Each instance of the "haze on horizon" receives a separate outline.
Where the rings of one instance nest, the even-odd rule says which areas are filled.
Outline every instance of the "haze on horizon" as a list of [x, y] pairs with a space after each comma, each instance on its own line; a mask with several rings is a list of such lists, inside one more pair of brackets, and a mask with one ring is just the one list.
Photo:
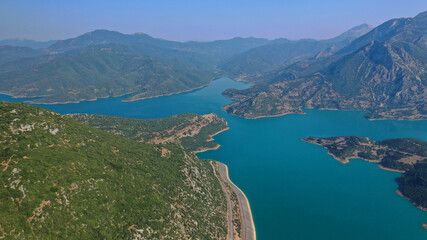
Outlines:
[[259, 37], [272, 39], [279, 38], [299, 39], [304, 38], [324, 39], [333, 37], [355, 26], [365, 23], [376, 26], [389, 19], [403, 17], [412, 17], [423, 11], [427, 11], [427, 1], [423, 0], [404, 1], [400, 0], [351, 0], [347, 1], [329, 0], [270, 0], [266, 1], [244, 0], [206, 0], [202, 1], [190, 0], [127, 1], [99, 0], [89, 1], [77, 0], [68, 2], [47, 0], [34, 1], [16, 0], [5, 0], [0, 3], [0, 39], [17, 38], [32, 39], [42, 41], [71, 38], [96, 29], [105, 29], [128, 33], [143, 32], [155, 37], [179, 41], [205, 41], [238, 37]]

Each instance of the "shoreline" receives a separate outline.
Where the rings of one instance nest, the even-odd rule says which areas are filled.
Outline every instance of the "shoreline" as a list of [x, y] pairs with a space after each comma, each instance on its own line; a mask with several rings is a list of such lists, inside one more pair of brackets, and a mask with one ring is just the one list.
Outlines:
[[[395, 190], [396, 194], [397, 194], [401, 197], [402, 197], [411, 202], [412, 205], [421, 210], [425, 212], [427, 212], [427, 208], [422, 207], [417, 205], [409, 198], [403, 195], [403, 193], [398, 189]], [[427, 223], [421, 223], [421, 225], [426, 231], [427, 229]]]
[[244, 240], [256, 240], [256, 231], [253, 219], [253, 217], [248, 198], [246, 196], [243, 191], [239, 188], [230, 180], [229, 175], [228, 166], [221, 162], [215, 161], [218, 165], [220, 174], [222, 179], [228, 184], [229, 184], [234, 193], [236, 194], [240, 210], [241, 224], [241, 232], [242, 230], [241, 239]]
[[[228, 114], [242, 118], [247, 119], [269, 118], [282, 116], [290, 114], [305, 114], [307, 113], [302, 110], [302, 108], [307, 109], [311, 109], [318, 110], [323, 111], [321, 110], [332, 111], [359, 111], [363, 112], [368, 113], [366, 110], [360, 109], [346, 109], [326, 108], [318, 108], [298, 107], [301, 112], [297, 113], [293, 112], [289, 113], [284, 113], [272, 115], [262, 115], [254, 117], [246, 117], [231, 113], [227, 112], [225, 109], [225, 107], [231, 104], [231, 103], [224, 106], [223, 105], [222, 110]], [[369, 121], [383, 121], [387, 120], [404, 121], [426, 121], [427, 119], [418, 119], [398, 118], [368, 118], [365, 116], [363, 117]], [[237, 102], [242, 102], [238, 99], [232, 98], [233, 97], [226, 97]]]
[[[27, 101], [23, 101], [26, 103], [35, 104], [50, 105], [65, 104], [78, 103], [86, 101], [90, 102], [91, 101], [96, 101], [99, 99], [113, 98], [120, 97], [126, 95], [134, 93], [132, 91], [131, 93], [127, 93], [119, 95], [113, 96], [98, 97], [90, 99], [83, 99], [74, 101], [58, 102], [35, 102], [31, 100]], [[12, 96], [14, 99], [15, 97]], [[18, 97], [16, 97], [16, 98], [20, 98]]]
[[427, 208], [422, 207], [415, 204], [414, 203], [411, 199], [403, 195], [403, 193], [398, 189], [397, 188], [395, 192], [400, 196], [406, 199], [412, 203], [412, 205], [423, 211], [427, 212]]
[[166, 94], [162, 94], [154, 96], [151, 96], [134, 99], [125, 99], [121, 101], [124, 102], [131, 102], [145, 99], [156, 98], [166, 96], [171, 96], [177, 94], [189, 92], [201, 89], [208, 86], [212, 84], [212, 82], [222, 77], [213, 77], [207, 84], [197, 87], [190, 89], [177, 92]]
[[401, 170], [393, 169], [385, 167], [380, 164], [378, 164], [378, 167], [381, 169], [388, 171], [396, 172], [400, 173], [404, 173], [406, 171]]
[[[102, 98], [113, 98], [135, 93], [136, 92], [128, 92], [130, 93], [126, 93], [114, 96], [97, 97], [89, 99], [82, 99], [73, 101], [57, 102], [35, 102], [31, 100], [27, 101], [23, 101], [23, 102], [31, 104], [53, 105], [61, 104], [65, 104], [78, 103], [86, 101], [95, 101]], [[189, 92], [203, 88], [208, 86], [212, 84], [212, 82], [222, 77], [214, 77], [208, 83], [201, 86], [186, 90], [165, 94], [161, 94], [153, 96], [145, 97], [134, 99], [126, 100], [128, 99], [120, 100], [123, 102], [131, 102], [145, 99], [156, 98], [165, 96], [169, 96], [177, 94]], [[32, 97], [16, 96], [12, 94], [4, 92], [0, 92], [0, 94], [6, 95], [11, 97], [14, 98], [40, 98], [38, 97]], [[45, 96], [41, 96], [39, 97], [43, 97]]]
[[[206, 142], [210, 142], [216, 140], [213, 137], [217, 135], [230, 129], [228, 126], [227, 127], [221, 130], [210, 135], [208, 135], [209, 137], [210, 138], [204, 141]], [[208, 148], [203, 148], [192, 152], [196, 154], [199, 153], [204, 152], [212, 150], [216, 150], [220, 147], [222, 146], [219, 144], [218, 143], [216, 147]]]
[[224, 183], [217, 174], [217, 172], [218, 162], [211, 160], [213, 161], [209, 161], [210, 165], [211, 165], [215, 176], [218, 180], [220, 183], [222, 189], [227, 199], [227, 223], [228, 227], [227, 236], [227, 240], [234, 240], [234, 232], [233, 213], [233, 205], [229, 194], [225, 187]]

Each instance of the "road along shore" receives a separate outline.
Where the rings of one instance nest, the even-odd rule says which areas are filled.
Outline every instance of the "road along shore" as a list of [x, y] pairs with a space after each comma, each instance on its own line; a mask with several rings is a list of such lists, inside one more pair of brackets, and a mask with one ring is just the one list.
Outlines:
[[[249, 202], [246, 196], [241, 189], [238, 188], [230, 179], [227, 165], [220, 162], [212, 162], [217, 164], [219, 172], [221, 179], [224, 183], [228, 184], [229, 186], [235, 194], [237, 198], [238, 204], [240, 209], [241, 229], [241, 240], [256, 240], [256, 232], [252, 214]], [[228, 206], [231, 200], [228, 193], [226, 193]], [[234, 232], [235, 228], [231, 231]], [[233, 214], [232, 210], [230, 214]]]

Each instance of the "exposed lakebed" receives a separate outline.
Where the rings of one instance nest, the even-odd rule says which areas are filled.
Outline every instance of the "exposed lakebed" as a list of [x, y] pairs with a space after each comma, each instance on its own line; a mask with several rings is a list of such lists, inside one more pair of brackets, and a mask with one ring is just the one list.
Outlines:
[[[111, 115], [135, 118], [159, 118], [187, 112], [202, 114], [215, 112], [227, 119], [231, 129], [214, 137], [215, 141], [221, 145], [220, 149], [197, 154], [201, 158], [209, 158], [223, 162], [229, 166], [230, 177], [246, 194], [252, 207], [258, 239], [423, 239], [427, 239], [427, 231], [420, 226], [427, 221], [427, 213], [416, 208], [407, 200], [394, 193], [398, 184], [393, 181], [400, 173], [384, 171], [372, 163], [356, 160], [344, 165], [330, 157], [322, 147], [303, 142], [301, 139], [308, 136], [325, 137], [334, 136], [365, 136], [377, 140], [392, 138], [411, 137], [427, 141], [427, 121], [369, 121], [364, 118], [364, 112], [356, 111], [347, 111], [305, 110], [306, 115], [289, 115], [273, 118], [264, 118], [253, 120], [244, 119], [226, 114], [220, 108], [232, 101], [222, 96], [221, 92], [228, 88], [245, 88], [249, 85], [226, 78], [216, 79], [210, 86], [192, 92], [131, 102], [121, 102], [125, 97], [101, 99], [91, 102], [83, 102], [75, 104], [37, 105], [63, 114], [72, 113], [87, 113]], [[0, 100], [23, 102], [26, 99], [14, 99], [5, 95], [0, 95]]]

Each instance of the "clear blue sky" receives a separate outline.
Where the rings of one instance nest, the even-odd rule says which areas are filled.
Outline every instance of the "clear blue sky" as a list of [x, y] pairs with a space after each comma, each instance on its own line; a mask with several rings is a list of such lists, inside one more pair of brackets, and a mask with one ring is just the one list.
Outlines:
[[354, 26], [365, 23], [376, 26], [389, 19], [400, 17], [411, 17], [420, 12], [427, 10], [427, 0], [256, 0], [115, 0], [72, 0], [68, 1], [58, 0], [0, 0], [0, 39], [21, 37], [39, 40], [61, 39], [73, 37], [95, 29], [104, 29], [115, 30], [126, 33], [144, 32], [153, 36], [173, 40], [205, 40], [226, 39], [238, 36], [246, 37], [251, 36], [255, 37], [276, 38], [282, 37], [291, 39], [310, 38], [324, 39], [332, 37]]

